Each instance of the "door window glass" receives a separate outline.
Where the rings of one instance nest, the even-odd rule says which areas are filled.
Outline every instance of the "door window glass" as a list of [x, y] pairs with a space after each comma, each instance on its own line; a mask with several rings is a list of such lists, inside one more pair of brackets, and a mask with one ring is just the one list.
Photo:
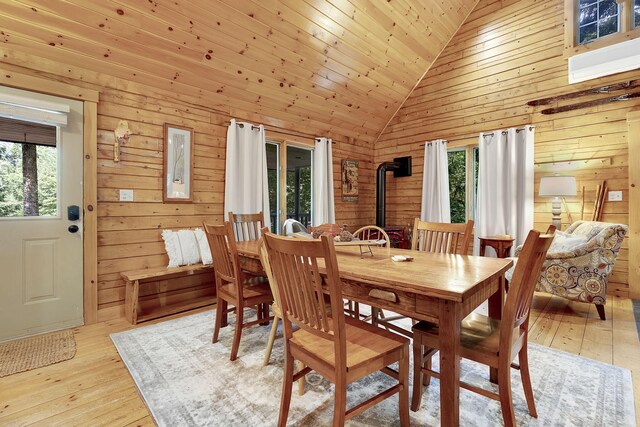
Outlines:
[[278, 211], [279, 213], [279, 202], [280, 198], [279, 183], [279, 155], [280, 145], [273, 143], [267, 143], [266, 145], [267, 167], [270, 214], [271, 232], [276, 234], [280, 228]]
[[307, 227], [310, 223], [311, 207], [311, 176], [312, 150], [291, 146], [287, 146], [287, 151], [286, 155], [287, 163], [286, 190], [287, 218], [292, 218], [300, 222]]
[[0, 118], [0, 217], [53, 216], [58, 216], [58, 197], [57, 166], [58, 161], [57, 138], [57, 128], [53, 126], [21, 121], [12, 119]]

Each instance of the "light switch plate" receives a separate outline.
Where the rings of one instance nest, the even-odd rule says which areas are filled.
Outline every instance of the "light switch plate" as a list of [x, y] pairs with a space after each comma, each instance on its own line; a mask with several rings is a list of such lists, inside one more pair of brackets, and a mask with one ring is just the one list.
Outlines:
[[122, 189], [120, 190], [119, 191], [119, 200], [122, 201], [129, 201], [129, 202], [134, 200], [134, 193], [132, 189]]
[[622, 195], [622, 191], [609, 191], [608, 194], [608, 201], [622, 201], [623, 199]]

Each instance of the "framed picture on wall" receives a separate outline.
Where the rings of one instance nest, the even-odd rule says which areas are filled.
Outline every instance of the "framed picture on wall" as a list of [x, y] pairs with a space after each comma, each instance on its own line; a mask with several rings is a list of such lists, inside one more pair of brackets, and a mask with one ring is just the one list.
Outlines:
[[164, 128], [163, 199], [166, 202], [191, 202], [193, 199], [193, 188], [194, 138], [193, 129], [169, 124], [165, 124]]
[[359, 197], [359, 191], [358, 170], [359, 166], [358, 161], [352, 160], [342, 160], [342, 201], [357, 202]]

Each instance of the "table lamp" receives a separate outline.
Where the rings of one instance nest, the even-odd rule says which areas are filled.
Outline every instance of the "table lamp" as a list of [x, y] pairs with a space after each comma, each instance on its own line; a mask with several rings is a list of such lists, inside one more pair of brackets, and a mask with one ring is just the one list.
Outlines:
[[539, 196], [544, 197], [553, 197], [552, 204], [552, 223], [559, 231], [561, 228], [561, 197], [568, 196], [576, 196], [576, 180], [574, 176], [551, 176], [549, 177], [542, 177], [540, 181]]

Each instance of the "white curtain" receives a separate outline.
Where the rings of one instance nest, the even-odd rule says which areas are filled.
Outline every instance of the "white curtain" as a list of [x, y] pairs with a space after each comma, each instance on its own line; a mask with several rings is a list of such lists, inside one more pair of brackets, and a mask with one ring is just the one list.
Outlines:
[[270, 227], [270, 210], [269, 206], [265, 131], [263, 126], [254, 126], [249, 123], [242, 123], [232, 119], [227, 133], [225, 187], [224, 219], [228, 221], [228, 212], [251, 214], [263, 211], [265, 220], [264, 226]]
[[425, 143], [423, 183], [422, 190], [421, 219], [425, 221], [450, 223], [450, 208], [449, 185], [447, 144], [446, 140], [436, 140], [431, 142]]
[[[481, 133], [479, 138], [478, 201], [477, 221], [475, 229], [475, 236], [490, 236], [498, 234], [508, 234], [515, 238], [514, 247], [524, 243], [528, 232], [533, 228], [534, 200], [534, 127], [526, 125], [523, 129], [512, 128], [505, 131], [499, 130], [486, 134]], [[474, 252], [478, 254], [478, 239], [475, 238]]]
[[315, 226], [327, 223], [335, 224], [334, 190], [332, 150], [332, 140], [325, 138], [316, 138], [315, 149], [313, 155], [313, 165], [312, 170], [313, 174], [312, 189], [312, 201], [311, 224]]

